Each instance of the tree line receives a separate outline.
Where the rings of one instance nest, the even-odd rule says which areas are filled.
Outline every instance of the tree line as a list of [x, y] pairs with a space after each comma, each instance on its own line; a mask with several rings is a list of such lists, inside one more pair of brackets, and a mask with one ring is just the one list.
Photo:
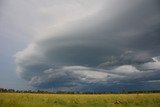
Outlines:
[[0, 88], [0, 92], [3, 93], [37, 93], [52, 94], [133, 94], [138, 93], [136, 94], [141, 93], [160, 93], [160, 90], [151, 90], [137, 91], [126, 91], [122, 90], [124, 91], [114, 92], [86, 92], [72, 91], [59, 91], [53, 92], [41, 90], [35, 90], [37, 91], [31, 90], [18, 90], [12, 89]]

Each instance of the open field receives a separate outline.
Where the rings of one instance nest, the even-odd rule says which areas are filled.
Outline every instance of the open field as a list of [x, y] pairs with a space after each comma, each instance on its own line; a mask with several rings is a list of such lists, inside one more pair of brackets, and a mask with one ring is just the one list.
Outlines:
[[40, 94], [19, 93], [0, 93], [0, 107], [160, 107], [160, 93], [148, 94], [98, 94], [94, 95], [82, 94]]

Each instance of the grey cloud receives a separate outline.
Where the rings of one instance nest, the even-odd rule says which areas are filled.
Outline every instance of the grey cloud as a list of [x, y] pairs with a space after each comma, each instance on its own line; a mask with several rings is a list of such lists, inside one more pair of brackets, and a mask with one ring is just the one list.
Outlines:
[[[29, 82], [33, 86], [40, 88], [48, 88], [61, 89], [61, 88], [66, 90], [71, 88], [77, 90], [84, 90], [84, 88], [88, 89], [92, 87], [96, 90], [103, 90], [103, 86], [111, 89], [117, 86], [118, 87], [125, 86], [123, 87], [135, 86], [136, 83], [141, 83], [152, 80], [159, 80], [160, 78], [157, 74], [159, 74], [159, 62], [155, 62], [152, 58], [159, 55], [160, 38], [159, 40], [160, 15], [159, 8], [157, 4], [157, 0], [149, 1], [141, 0], [137, 0], [130, 2], [126, 0], [121, 0], [121, 4], [116, 7], [114, 6], [117, 1], [111, 2], [111, 7], [107, 7], [107, 1], [101, 8], [90, 14], [80, 18], [73, 21], [68, 21], [65, 23], [58, 25], [51, 26], [48, 31], [39, 37], [35, 37], [35, 40], [25, 49], [21, 51], [16, 54], [17, 72], [21, 77]], [[128, 6], [125, 9], [124, 6]], [[98, 89], [96, 88], [101, 87]]]
[[125, 51], [127, 52], [125, 52], [122, 54], [118, 56], [114, 56], [104, 57], [103, 60], [104, 58], [104, 63], [99, 64], [98, 67], [101, 68], [107, 68], [111, 67], [112, 68], [116, 66], [125, 65], [136, 65], [134, 66], [141, 64], [152, 61], [151, 55], [147, 53], [143, 52]]
[[115, 74], [111, 74], [103, 71], [104, 70], [97, 69], [81, 66], [67, 66], [63, 67], [51, 68], [47, 70], [46, 70], [40, 74], [42, 75], [37, 76], [33, 76], [30, 81], [30, 84], [40, 86], [43, 84], [47, 84], [51, 82], [53, 84], [49, 87], [65, 85], [69, 86], [69, 84], [75, 85], [77, 83], [91, 83], [104, 82], [110, 81], [118, 77], [120, 77], [119, 76]]
[[[159, 83], [159, 68], [157, 69], [151, 70], [149, 67], [147, 70], [145, 66], [145, 70], [146, 71], [141, 71], [139, 70], [135, 67], [131, 65], [122, 65], [110, 70], [103, 69], [99, 69], [81, 66], [73, 66], [57, 67], [51, 68], [40, 73], [38, 73], [42, 75], [34, 76], [32, 76], [31, 80], [28, 82], [32, 85], [36, 87], [46, 89], [46, 88], [53, 89], [51, 88], [60, 89], [66, 87], [65, 90], [69, 91], [70, 88], [75, 91], [82, 91], [90, 89], [93, 87], [92, 91], [95, 91], [94, 88], [97, 89], [98, 87], [103, 89], [101, 86], [107, 87], [107, 89], [113, 89], [116, 87], [113, 85], [117, 84], [119, 86], [123, 87], [132, 86], [140, 84], [145, 85], [142, 83], [150, 83], [155, 81], [155, 85]], [[158, 63], [159, 65], [159, 62], [149, 62], [152, 63]], [[142, 65], [141, 65], [142, 69], [144, 66]], [[151, 87], [154, 87], [152, 84], [151, 85]], [[110, 87], [110, 86], [114, 86], [115, 87]], [[117, 91], [115, 90], [114, 90], [112, 91]], [[157, 83], [156, 81], [157, 79]]]

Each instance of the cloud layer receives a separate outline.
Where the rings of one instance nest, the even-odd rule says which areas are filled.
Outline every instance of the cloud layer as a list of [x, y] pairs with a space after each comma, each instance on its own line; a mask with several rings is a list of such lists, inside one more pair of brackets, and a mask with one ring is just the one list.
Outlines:
[[[48, 1], [44, 5], [42, 1], [37, 3], [37, 2], [30, 0], [26, 4], [35, 8], [32, 15], [36, 16], [38, 21], [34, 23], [37, 28], [33, 31], [36, 36], [34, 36], [32, 42], [23, 50], [16, 53], [17, 74], [30, 83], [33, 87], [60, 90], [87, 91], [97, 91], [116, 90], [118, 86], [120, 90], [123, 89], [133, 90], [140, 89], [159, 89], [158, 85], [160, 84], [160, 64], [159, 60], [160, 50], [159, 52], [160, 44], [160, 36], [159, 38], [160, 30], [160, 16], [159, 1], [155, 0], [151, 1], [147, 0], [136, 0], [132, 1], [124, 0], [119, 1], [113, 0], [112, 1], [106, 0], [99, 1], [97, 0], [90, 0], [86, 1], [80, 0], [71, 0], [68, 2], [64, 1]], [[150, 87], [146, 87], [148, 83]]]

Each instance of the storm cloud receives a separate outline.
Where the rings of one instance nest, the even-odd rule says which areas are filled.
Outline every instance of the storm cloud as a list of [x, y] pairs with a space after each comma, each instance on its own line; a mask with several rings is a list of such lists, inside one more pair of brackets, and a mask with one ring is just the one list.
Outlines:
[[[92, 0], [84, 1], [86, 0], [52, 1], [48, 0], [43, 5], [43, 1], [38, 2], [30, 0], [27, 3], [28, 6], [35, 8], [32, 14], [30, 14], [36, 17], [38, 21], [34, 22], [35, 30], [34, 31], [30, 30], [36, 36], [32, 36], [32, 40], [24, 50], [20, 51], [15, 55], [17, 67], [17, 74], [24, 79], [31, 85], [38, 88], [45, 89], [63, 90], [84, 91], [99, 91], [116, 90], [117, 88], [122, 89], [134, 90], [139, 89], [159, 89], [158, 85], [160, 84], [160, 62], [159, 58], [160, 52], [160, 7], [159, 9], [160, 3], [158, 0], [136, 0], [132, 1], [126, 0], [122, 0], [118, 1], [114, 0], [104, 0], [100, 1], [96, 0]], [[33, 22], [32, 16], [29, 18]], [[23, 3], [19, 5], [24, 5]], [[28, 23], [24, 21], [23, 23]]]

